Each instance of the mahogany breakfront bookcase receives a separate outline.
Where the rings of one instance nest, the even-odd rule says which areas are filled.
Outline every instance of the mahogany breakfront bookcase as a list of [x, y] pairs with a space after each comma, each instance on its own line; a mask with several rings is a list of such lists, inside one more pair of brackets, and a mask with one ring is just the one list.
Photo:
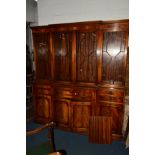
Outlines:
[[128, 46], [129, 24], [129, 20], [118, 20], [116, 21], [96, 21], [72, 23], [58, 24], [43, 26], [32, 27], [34, 52], [35, 74], [33, 88], [33, 101], [35, 109], [35, 121], [43, 124], [52, 121], [56, 123], [58, 129], [84, 134], [88, 135], [90, 143], [110, 143], [114, 140], [119, 140], [122, 136], [122, 128], [124, 108], [126, 65], [127, 50]]

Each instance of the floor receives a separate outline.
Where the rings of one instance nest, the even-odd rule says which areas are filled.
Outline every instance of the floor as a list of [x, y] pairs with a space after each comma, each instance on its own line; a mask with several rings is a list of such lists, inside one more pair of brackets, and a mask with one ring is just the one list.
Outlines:
[[[54, 129], [55, 139], [56, 150], [64, 150], [64, 155], [128, 155], [129, 153], [129, 149], [126, 149], [123, 141], [113, 141], [111, 145], [105, 144], [90, 144], [88, 141], [88, 137], [83, 135], [81, 135], [74, 133], [61, 131], [57, 129]], [[39, 134], [28, 137], [27, 138], [26, 144], [27, 150], [27, 155], [44, 155], [48, 153], [49, 153], [49, 145], [47, 135], [47, 129]], [[27, 129], [35, 128], [41, 125], [34, 123], [28, 123], [27, 125]]]

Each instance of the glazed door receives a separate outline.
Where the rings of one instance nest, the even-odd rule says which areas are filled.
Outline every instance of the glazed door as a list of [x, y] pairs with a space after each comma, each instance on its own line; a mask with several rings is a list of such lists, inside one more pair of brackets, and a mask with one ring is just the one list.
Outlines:
[[72, 45], [72, 33], [70, 32], [54, 32], [52, 35], [53, 40], [53, 44], [54, 60], [54, 78], [57, 81], [70, 81], [71, 79], [71, 61]]
[[120, 31], [118, 32], [104, 32], [103, 35], [103, 42], [102, 47], [103, 45], [102, 52], [102, 66], [101, 81], [105, 83], [113, 84], [117, 83], [123, 85], [125, 84], [125, 77], [126, 59], [128, 43], [128, 32], [124, 31]]
[[64, 99], [55, 99], [54, 102], [54, 120], [57, 126], [62, 129], [69, 129], [70, 125], [70, 100]]
[[75, 102], [71, 102], [71, 107], [72, 123], [72, 130], [76, 132], [83, 133], [88, 133], [89, 125], [89, 117], [90, 117], [92, 113], [91, 102], [85, 102], [73, 101]]
[[97, 47], [96, 49], [97, 45], [96, 44], [97, 36], [96, 32], [77, 32], [76, 37], [76, 80], [79, 82], [96, 82], [97, 79], [96, 74], [96, 67], [97, 59], [96, 55]]
[[51, 58], [50, 41], [50, 34], [47, 32], [43, 32], [45, 33], [33, 33], [34, 52], [35, 71], [35, 78], [38, 80], [50, 80], [51, 78]]

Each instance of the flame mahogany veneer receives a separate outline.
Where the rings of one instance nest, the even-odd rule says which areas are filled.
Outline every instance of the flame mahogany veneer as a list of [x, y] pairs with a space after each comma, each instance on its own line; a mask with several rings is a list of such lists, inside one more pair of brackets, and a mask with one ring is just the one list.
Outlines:
[[34, 51], [35, 74], [35, 78], [33, 86], [33, 101], [35, 109], [35, 121], [41, 123], [47, 123], [51, 121], [54, 121], [59, 129], [88, 135], [90, 142], [101, 143], [111, 143], [112, 140], [119, 140], [122, 135], [122, 127], [125, 91], [126, 67], [126, 62], [128, 43], [129, 20], [120, 20], [118, 21], [99, 21], [85, 22], [61, 24], [56, 24], [44, 26], [32, 27]]

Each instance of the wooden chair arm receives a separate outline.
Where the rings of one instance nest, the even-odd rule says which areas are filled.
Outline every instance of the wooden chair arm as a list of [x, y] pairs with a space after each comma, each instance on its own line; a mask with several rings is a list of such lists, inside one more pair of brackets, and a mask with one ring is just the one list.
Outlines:
[[40, 127], [30, 130], [26, 131], [26, 136], [30, 136], [34, 134], [36, 134], [44, 130], [45, 129], [50, 127], [54, 128], [56, 124], [53, 122], [49, 122], [51, 123], [46, 123], [46, 124]]

